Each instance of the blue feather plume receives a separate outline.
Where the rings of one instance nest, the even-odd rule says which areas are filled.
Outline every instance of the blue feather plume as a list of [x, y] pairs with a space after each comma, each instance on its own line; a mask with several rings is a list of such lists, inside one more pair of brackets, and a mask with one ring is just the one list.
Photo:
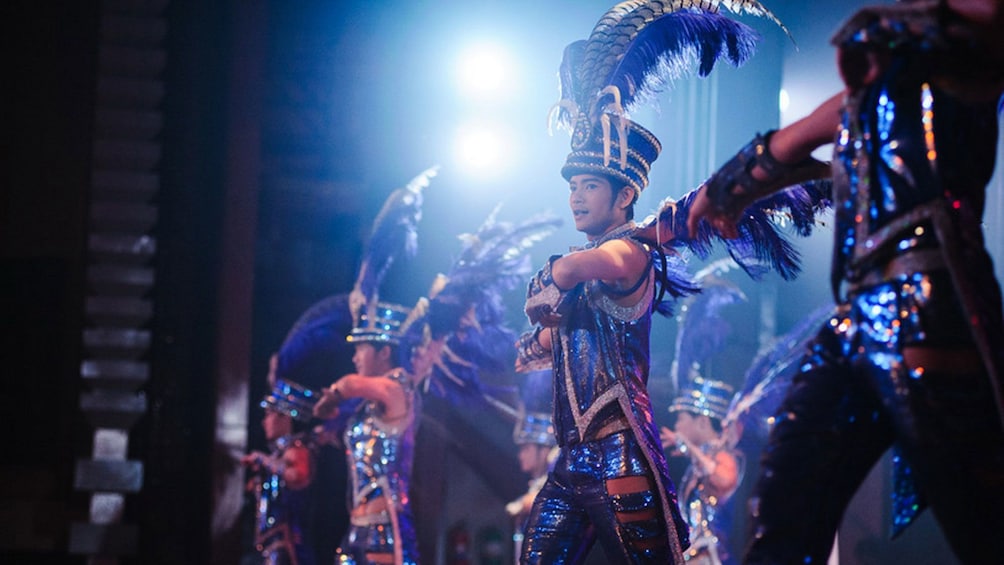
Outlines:
[[800, 255], [786, 236], [785, 230], [790, 221], [796, 235], [804, 237], [812, 234], [818, 214], [832, 205], [829, 182], [812, 182], [793, 186], [758, 201], [745, 210], [736, 226], [740, 237], [734, 239], [724, 238], [705, 221], [700, 222], [695, 237], [688, 236], [686, 224], [697, 190], [691, 191], [676, 201], [668, 200], [662, 204], [658, 214], [643, 221], [640, 230], [654, 238], [656, 222], [666, 234], [673, 234], [673, 239], [663, 245], [678, 248], [686, 248], [702, 259], [709, 257], [716, 243], [724, 245], [732, 258], [754, 279], [760, 279], [768, 270], [773, 270], [787, 280], [795, 278], [800, 271]]
[[668, 82], [687, 75], [696, 65], [698, 76], [705, 77], [710, 73], [718, 60], [723, 57], [733, 66], [740, 66], [752, 56], [759, 36], [747, 26], [718, 13], [687, 10], [668, 14], [652, 22], [640, 30], [615, 66], [610, 70], [608, 83], [618, 87], [621, 93], [623, 106], [628, 110], [659, 93]]
[[462, 248], [448, 274], [441, 279], [445, 284], [432, 290], [428, 299], [416, 310], [420, 314], [406, 328], [402, 341], [402, 350], [407, 351], [425, 343], [430, 339], [446, 339], [446, 345], [440, 358], [434, 363], [431, 375], [425, 381], [425, 392], [447, 399], [451, 404], [459, 405], [486, 402], [514, 419], [515, 409], [496, 399], [513, 394], [511, 390], [486, 385], [482, 377], [490, 374], [501, 375], [510, 372], [515, 359], [515, 332], [505, 325], [504, 293], [522, 285], [531, 272], [528, 249], [561, 226], [561, 220], [550, 214], [538, 214], [518, 224], [497, 221], [497, 207], [474, 233], [461, 235]]
[[[557, 125], [572, 129], [594, 128], [603, 112], [626, 113], [650, 99], [669, 83], [696, 70], [699, 76], [707, 76], [719, 59], [723, 59], [736, 66], [742, 65], [752, 55], [759, 36], [753, 29], [719, 13], [719, 8], [724, 7], [735, 13], [746, 13], [767, 17], [787, 31], [774, 14], [756, 0], [630, 0], [618, 4], [606, 12], [596, 24], [587, 40], [573, 42], [566, 47], [559, 70], [560, 94], [557, 116]], [[614, 102], [613, 108], [608, 108], [608, 102]], [[613, 98], [620, 96], [619, 104]]]
[[721, 276], [729, 267], [731, 260], [719, 260], [709, 267], [704, 269], [697, 276], [701, 289], [700, 293], [687, 298], [678, 317], [678, 331], [671, 377], [675, 390], [680, 390], [682, 381], [686, 381], [692, 366], [703, 365], [715, 356], [720, 354], [726, 340], [731, 332], [731, 325], [721, 313], [722, 309], [730, 305], [748, 300], [740, 288]]
[[300, 316], [287, 333], [277, 353], [276, 378], [292, 380], [310, 388], [320, 388], [329, 385], [333, 375], [339, 375], [339, 368], [349, 369], [347, 361], [351, 359], [353, 347], [345, 340], [352, 328], [352, 319], [348, 304], [348, 294], [337, 294], [325, 298], [313, 304]]
[[372, 302], [379, 293], [379, 287], [391, 266], [399, 256], [413, 257], [417, 250], [417, 225], [420, 220], [423, 201], [423, 189], [427, 187], [431, 178], [435, 177], [438, 172], [439, 166], [433, 166], [420, 173], [405, 186], [394, 191], [384, 203], [374, 222], [357, 278], [354, 290], [362, 293], [366, 303]]
[[561, 220], [549, 213], [538, 214], [518, 224], [497, 221], [497, 207], [474, 233], [459, 236], [463, 246], [446, 279], [448, 284], [430, 300], [430, 327], [434, 337], [458, 329], [465, 312], [472, 307], [477, 307], [476, 316], [479, 321], [493, 324], [501, 323], [504, 309], [502, 301], [503, 293], [523, 284], [531, 271], [528, 249], [561, 226]]
[[[660, 261], [656, 263], [656, 276], [659, 286], [659, 291], [654, 303], [654, 312], [667, 317], [674, 316], [674, 306], [679, 299], [699, 293], [701, 289], [699, 284], [694, 278], [688, 267], [686, 260], [678, 253], [674, 251], [667, 252], [659, 250]], [[670, 299], [664, 299], [667, 294]]]

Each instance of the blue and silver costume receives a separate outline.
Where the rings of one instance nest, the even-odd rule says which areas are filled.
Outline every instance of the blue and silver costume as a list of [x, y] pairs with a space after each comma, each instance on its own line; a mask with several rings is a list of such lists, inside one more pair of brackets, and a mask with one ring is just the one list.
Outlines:
[[[562, 324], [546, 331], [552, 331], [551, 363], [553, 367], [555, 431], [561, 451], [552, 472], [536, 499], [528, 521], [522, 559], [523, 563], [563, 563], [581, 561], [597, 538], [611, 562], [671, 562], [687, 543], [687, 528], [680, 515], [655, 423], [647, 387], [654, 273], [651, 262], [635, 288], [620, 292], [596, 280], [579, 284], [563, 299]], [[647, 476], [655, 489], [620, 495], [607, 494], [606, 481], [628, 476]], [[636, 229], [633, 222], [613, 230], [595, 244], [623, 237], [634, 245], [644, 245], [628, 237]], [[645, 291], [635, 306], [623, 307], [614, 303], [615, 298], [629, 295], [644, 286]], [[619, 521], [616, 514], [654, 511], [655, 518], [632, 521]]]
[[349, 499], [351, 503], [350, 528], [336, 553], [336, 563], [360, 565], [373, 562], [368, 556], [379, 555], [392, 556], [395, 564], [414, 564], [418, 562], [417, 542], [410, 505], [409, 486], [418, 419], [418, 396], [408, 374], [401, 368], [387, 376], [400, 384], [404, 389], [408, 399], [408, 414], [391, 421], [387, 421], [379, 404], [372, 401], [364, 401], [349, 419], [343, 437], [350, 469]]
[[[861, 11], [836, 35], [850, 89], [836, 141], [834, 167], [836, 226], [833, 279], [838, 311], [816, 337], [780, 411], [766, 451], [754, 514], [757, 526], [749, 563], [825, 563], [845, 506], [877, 459], [891, 446], [896, 448], [897, 481], [894, 491], [894, 527], [902, 529], [925, 503], [933, 509], [951, 546], [963, 563], [996, 563], [1004, 552], [1004, 439], [999, 411], [1002, 341], [1001, 294], [980, 232], [986, 186], [994, 167], [997, 132], [996, 100], [973, 101], [960, 96], [972, 86], [1002, 79], [1003, 63], [990, 61], [977, 43], [945, 34], [952, 12], [937, 2], [918, 2]], [[911, 350], [954, 355], [951, 368], [908, 366], [904, 353]], [[852, 61], [874, 53], [884, 63], [877, 80], [857, 85]]]
[[[316, 561], [310, 530], [304, 522], [309, 504], [310, 489], [296, 490], [288, 487], [283, 477], [283, 466], [279, 464], [261, 464], [257, 476], [255, 531], [255, 548], [261, 555], [263, 565], [314, 565]], [[285, 451], [293, 446], [311, 450], [298, 436], [285, 436], [275, 440], [269, 459], [275, 462], [281, 462]]]
[[[683, 349], [698, 347], [694, 340], [708, 339], [708, 335], [697, 329], [692, 320], [717, 317], [715, 304], [734, 292], [734, 288], [721, 284], [711, 284], [703, 287], [701, 298], [710, 298], [706, 301], [691, 299], [678, 338], [678, 359], [685, 367], [689, 367], [687, 380], [679, 386], [678, 394], [667, 409], [672, 414], [688, 413], [692, 418], [706, 417], [714, 434], [695, 434], [695, 424], [681, 427], [679, 422], [674, 423], [677, 444], [674, 453], [688, 457], [691, 461], [681, 480], [680, 499], [681, 511], [690, 528], [690, 546], [684, 553], [685, 560], [692, 565], [718, 565], [735, 563], [729, 544], [728, 535], [731, 525], [731, 498], [742, 481], [744, 470], [744, 457], [721, 433], [721, 423], [728, 413], [733, 397], [733, 388], [723, 381], [703, 377], [697, 372], [703, 358], [683, 355]], [[736, 468], [718, 473], [718, 461], [730, 459]], [[723, 326], [718, 325], [715, 330], [720, 332]]]
[[[550, 331], [551, 353], [546, 354], [532, 333], [518, 341], [519, 366], [526, 369], [542, 368], [534, 360], [544, 356], [553, 366], [555, 430], [561, 453], [531, 512], [521, 561], [529, 563], [578, 563], [597, 538], [611, 563], [680, 563], [689, 538], [668, 472], [647, 389], [652, 310], [664, 312], [662, 292], [677, 298], [695, 290], [683, 268], [665, 258], [657, 247], [676, 246], [665, 241], [681, 235], [676, 220], [685, 221], [693, 195], [683, 203], [666, 201], [657, 218], [640, 227], [630, 222], [609, 231], [592, 245], [618, 239], [643, 249], [651, 259], [634, 287], [620, 290], [593, 279], [580, 283], [563, 295], [550, 279], [549, 264], [531, 281], [526, 308], [532, 324], [549, 317], [556, 305], [562, 321]], [[752, 54], [758, 35], [750, 28], [725, 16], [723, 8], [776, 17], [757, 2], [679, 1], [641, 1], [617, 3], [602, 16], [586, 39], [567, 44], [559, 70], [561, 98], [555, 106], [555, 122], [571, 129], [571, 149], [560, 172], [568, 182], [577, 175], [602, 175], [615, 193], [627, 187], [639, 195], [648, 184], [649, 170], [662, 149], [656, 135], [628, 117], [630, 111], [690, 68], [705, 77], [720, 58], [739, 66]], [[759, 258], [778, 256], [754, 242], [757, 230], [747, 230], [738, 257], [756, 249]], [[712, 236], [707, 229], [692, 240], [678, 242], [705, 256]], [[645, 476], [647, 488], [623, 494], [608, 494], [607, 487], [640, 484]], [[637, 303], [624, 307], [622, 300], [640, 294]], [[655, 298], [656, 279], [661, 283], [659, 299]], [[791, 265], [783, 257], [778, 266]]]
[[[713, 494], [707, 483], [708, 477], [700, 472], [697, 465], [692, 464], [687, 469], [680, 482], [681, 486], [680, 501], [683, 514], [690, 528], [691, 547], [683, 554], [688, 563], [704, 565], [716, 565], [736, 563], [729, 544], [729, 530], [731, 526], [728, 503], [734, 491], [720, 496]], [[741, 453], [721, 443], [713, 444], [709, 443], [699, 447], [703, 453], [712, 458], [722, 450], [727, 450], [737, 462], [741, 480], [743, 464], [743, 457]]]

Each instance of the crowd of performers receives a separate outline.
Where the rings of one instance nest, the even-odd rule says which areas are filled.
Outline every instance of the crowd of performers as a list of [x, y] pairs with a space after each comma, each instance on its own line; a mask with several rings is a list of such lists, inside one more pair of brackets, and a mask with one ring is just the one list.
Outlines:
[[[434, 394], [462, 403], [487, 398], [477, 374], [490, 364], [511, 363], [527, 378], [523, 398], [513, 409], [514, 445], [531, 488], [505, 507], [513, 519], [519, 563], [583, 563], [596, 544], [609, 563], [826, 563], [845, 508], [872, 466], [890, 447], [896, 453], [892, 525], [897, 533], [929, 506], [955, 555], [964, 563], [993, 563], [1004, 553], [1004, 405], [1001, 388], [1004, 353], [1001, 295], [981, 230], [985, 190], [994, 169], [1004, 69], [1004, 2], [989, 0], [916, 0], [868, 8], [850, 16], [832, 39], [845, 88], [800, 121], [756, 136], [698, 187], [636, 223], [634, 205], [661, 150], [660, 141], [628, 114], [689, 68], [706, 77], [720, 58], [739, 66], [751, 55], [758, 37], [729, 12], [777, 18], [759, 2], [631, 0], [608, 10], [585, 39], [568, 45], [560, 62], [561, 96], [552, 117], [571, 132], [571, 151], [559, 171], [567, 182], [571, 220], [586, 239], [582, 246], [552, 257], [531, 277], [525, 253], [555, 226], [553, 219], [536, 217], [516, 226], [490, 219], [465, 241], [461, 257], [412, 309], [379, 300], [380, 282], [392, 260], [408, 253], [428, 171], [390, 198], [377, 219], [355, 287], [307, 312], [276, 356], [263, 424], [273, 451], [246, 456], [257, 501], [256, 544], [266, 564], [312, 564], [309, 535], [297, 518], [305, 486], [317, 480], [311, 458], [317, 445], [337, 445], [347, 456], [349, 528], [336, 553], [336, 563], [419, 563], [410, 490], [423, 395]], [[754, 279], [769, 269], [791, 279], [799, 267], [783, 228], [808, 236], [818, 213], [830, 207], [835, 215], [831, 305], [811, 332], [778, 341], [775, 349], [755, 360], [739, 393], [694, 362], [682, 367], [671, 406], [655, 407], [648, 390], [652, 317], [701, 292], [705, 281], [689, 271], [717, 246]], [[295, 359], [308, 349], [335, 347], [350, 343], [355, 371], [314, 392], [296, 384]], [[498, 306], [501, 293], [525, 284], [528, 330], [515, 337]], [[751, 524], [748, 547], [728, 543], [727, 505], [740, 503]], [[768, 420], [772, 422], [763, 453], [741, 453], [737, 433]], [[753, 458], [762, 463], [749, 501], [730, 500]], [[687, 458], [687, 470], [673, 482], [666, 456]], [[834, 142], [832, 162], [817, 161], [810, 153]], [[669, 409], [674, 423], [659, 430], [655, 411]]]

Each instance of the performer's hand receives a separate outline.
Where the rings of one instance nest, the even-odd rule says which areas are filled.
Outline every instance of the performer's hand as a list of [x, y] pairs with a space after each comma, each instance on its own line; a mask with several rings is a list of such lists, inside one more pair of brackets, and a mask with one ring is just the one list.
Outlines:
[[529, 320], [534, 324], [544, 327], [556, 327], [560, 325], [563, 317], [553, 309], [552, 305], [548, 304], [543, 304], [532, 308], [527, 308], [526, 312]]
[[336, 429], [329, 429], [322, 424], [314, 427], [312, 433], [315, 443], [322, 446], [341, 446], [341, 438]]
[[312, 412], [314, 417], [325, 419], [332, 418], [336, 416], [338, 412], [338, 406], [344, 398], [337, 387], [337, 382], [322, 390], [322, 396], [314, 406]]
[[524, 307], [525, 312], [531, 325], [539, 325], [547, 327], [553, 327], [560, 324], [561, 318], [558, 312], [559, 306], [566, 293], [557, 287], [552, 276], [552, 267], [557, 260], [561, 259], [561, 255], [552, 255], [547, 263], [531, 280], [528, 286], [527, 297]]
[[252, 470], [256, 471], [262, 467], [268, 460], [268, 456], [260, 451], [253, 451], [241, 457], [240, 462], [242, 466], [251, 468]]
[[707, 195], [707, 187], [703, 184], [698, 190], [691, 206], [687, 220], [688, 233], [691, 238], [696, 237], [699, 225], [702, 220], [707, 221], [710, 226], [727, 239], [733, 239], [738, 237], [738, 231], [736, 227], [736, 220], [728, 217], [715, 209]]
[[663, 449], [671, 447], [675, 448], [677, 444], [677, 435], [672, 430], [664, 426], [660, 428], [660, 438]]
[[658, 217], [653, 217], [651, 221], [647, 221], [637, 229], [634, 237], [643, 240], [655, 242], [661, 247], [669, 247], [669, 244], [677, 237], [669, 222]]

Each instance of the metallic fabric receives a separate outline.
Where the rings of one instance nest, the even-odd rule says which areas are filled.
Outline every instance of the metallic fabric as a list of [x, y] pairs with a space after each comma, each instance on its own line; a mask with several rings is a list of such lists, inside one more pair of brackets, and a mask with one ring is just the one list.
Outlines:
[[617, 478], [650, 475], [644, 449], [628, 429], [595, 441], [582, 442], [563, 448], [553, 470], [537, 497], [528, 519], [521, 562], [539, 564], [580, 563], [595, 542], [599, 540], [610, 563], [672, 563], [671, 548], [666, 543], [650, 550], [634, 551], [632, 541], [657, 539], [665, 535], [663, 519], [656, 519], [619, 523], [614, 512], [637, 512], [659, 507], [659, 493], [648, 490], [626, 495], [609, 495], [606, 490], [606, 481]]
[[[765, 453], [762, 475], [753, 504], [756, 529], [747, 563], [825, 563], [844, 508], [875, 462], [891, 447], [895, 447], [892, 516], [895, 532], [907, 526], [925, 502], [933, 509], [952, 548], [964, 563], [998, 562], [1004, 546], [998, 533], [1004, 525], [1004, 438], [999, 410], [1002, 340], [1000, 291], [984, 246], [980, 226], [987, 183], [994, 167], [997, 132], [996, 101], [974, 102], [961, 98], [960, 83], [981, 76], [967, 71], [980, 56], [979, 47], [942, 34], [945, 11], [937, 2], [920, 2], [860, 11], [837, 36], [843, 61], [866, 60], [865, 54], [876, 51], [884, 65], [877, 79], [866, 84], [854, 75], [855, 65], [845, 65], [845, 78], [852, 88], [836, 140], [834, 165], [836, 229], [832, 278], [838, 313], [820, 330], [780, 410]], [[906, 366], [904, 349], [976, 352], [983, 366], [951, 372]], [[1002, 72], [1000, 63], [981, 72]]]
[[365, 555], [369, 553], [392, 554], [396, 564], [417, 562], [417, 544], [410, 507], [409, 490], [416, 430], [419, 399], [407, 374], [401, 369], [390, 376], [401, 384], [409, 398], [407, 415], [392, 422], [385, 421], [380, 406], [374, 402], [363, 402], [349, 421], [343, 437], [350, 469], [349, 496], [352, 509], [358, 509], [381, 499], [385, 502], [385, 510], [362, 516], [352, 515], [350, 528], [337, 551], [336, 563], [367, 563]]
[[[700, 473], [695, 465], [691, 464], [682, 476], [680, 502], [682, 512], [690, 528], [691, 546], [683, 555], [690, 564], [715, 565], [736, 563], [732, 549], [729, 544], [728, 533], [732, 526], [728, 516], [732, 509], [728, 505], [734, 490], [719, 497], [713, 494], [706, 481], [708, 477]], [[706, 444], [700, 447], [701, 451], [713, 459], [721, 450], [727, 450], [736, 460], [739, 474], [737, 484], [742, 481], [744, 466], [744, 459], [741, 453], [724, 445]]]
[[[312, 565], [317, 562], [312, 544], [305, 522], [307, 515], [309, 489], [296, 490], [288, 488], [282, 476], [282, 469], [272, 469], [262, 464], [256, 494], [255, 536], [256, 550], [260, 552], [265, 565]], [[284, 451], [293, 445], [307, 447], [298, 439], [290, 437], [276, 439], [270, 458], [275, 461], [281, 461]]]
[[[681, 517], [654, 420], [647, 387], [654, 278], [651, 266], [644, 276], [645, 292], [635, 307], [622, 307], [612, 301], [601, 281], [589, 281], [570, 289], [562, 307], [562, 325], [551, 329], [554, 378], [555, 433], [562, 453], [529, 518], [522, 560], [527, 563], [574, 563], [585, 557], [578, 550], [589, 549], [597, 534], [609, 558], [618, 563], [631, 560], [611, 509], [602, 512], [592, 507], [607, 505], [604, 481], [614, 477], [648, 475], [659, 485], [652, 502], [660, 517], [657, 530], [667, 541], [664, 563], [671, 559], [682, 560], [681, 553], [687, 542], [687, 528]], [[636, 229], [633, 221], [613, 230], [594, 246], [614, 238], [625, 238]], [[624, 445], [605, 445], [600, 429], [606, 433], [619, 428], [627, 431], [607, 436], [622, 438]], [[606, 465], [605, 470], [588, 465]], [[619, 418], [625, 425], [614, 424]], [[643, 245], [627, 238], [633, 245]]]
[[[954, 294], [947, 273], [915, 274], [852, 296], [821, 331], [781, 407], [764, 456], [762, 474], [756, 491], [754, 540], [747, 563], [825, 563], [843, 511], [867, 473], [886, 450], [895, 445], [917, 485], [936, 514], [955, 552], [965, 562], [992, 563], [1004, 548], [993, 533], [1004, 525], [1000, 509], [1004, 499], [1004, 442], [986, 372], [951, 374], [908, 369], [903, 360], [904, 346], [957, 344], [960, 336], [969, 336], [965, 317], [951, 304]], [[915, 493], [900, 482], [892, 493], [906, 503], [893, 506], [896, 522], [909, 521], [920, 508]]]

